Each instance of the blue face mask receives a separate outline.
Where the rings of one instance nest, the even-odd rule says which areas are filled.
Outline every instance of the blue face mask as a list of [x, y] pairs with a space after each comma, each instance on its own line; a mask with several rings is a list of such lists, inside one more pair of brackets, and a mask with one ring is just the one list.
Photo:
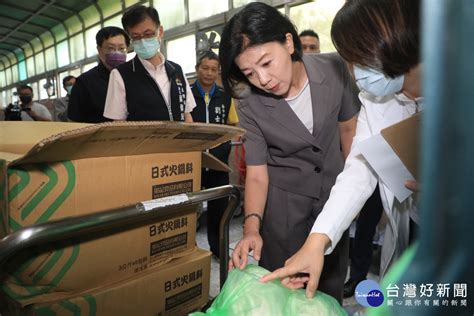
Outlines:
[[404, 75], [402, 75], [392, 79], [392, 78], [386, 76], [381, 72], [372, 68], [365, 67], [354, 65], [354, 75], [357, 85], [360, 89], [365, 91], [372, 95], [380, 97], [396, 93], [402, 90], [404, 79]]
[[65, 88], [67, 92], [67, 95], [71, 95], [72, 87], [74, 86], [70, 85], [68, 86], [65, 87]]
[[157, 37], [152, 37], [154, 38], [144, 38], [138, 41], [133, 41], [133, 48], [136, 53], [140, 58], [145, 59], [149, 59], [156, 55], [160, 48], [160, 42]]

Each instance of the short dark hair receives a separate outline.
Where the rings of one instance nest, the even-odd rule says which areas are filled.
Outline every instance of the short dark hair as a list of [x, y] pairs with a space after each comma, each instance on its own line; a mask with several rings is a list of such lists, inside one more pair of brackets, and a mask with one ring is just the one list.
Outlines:
[[318, 35], [315, 31], [308, 29], [307, 30], [303, 30], [299, 35], [299, 37], [308, 36], [314, 37], [318, 39], [319, 41], [319, 37]]
[[156, 9], [152, 7], [148, 7], [141, 5], [136, 5], [129, 8], [123, 15], [121, 20], [123, 28], [128, 32], [128, 29], [135, 26], [143, 21], [148, 17], [157, 25], [155, 26], [160, 26], [160, 22], [159, 15]]
[[420, 62], [420, 0], [348, 0], [337, 13], [332, 23], [331, 34], [332, 40], [336, 49], [343, 58], [348, 62], [381, 70], [388, 76], [392, 78], [408, 72]]
[[196, 68], [198, 68], [202, 62], [203, 59], [206, 58], [210, 60], [215, 60], [219, 61], [219, 58], [217, 54], [216, 54], [212, 51], [206, 51], [206, 52], [198, 57], [198, 62], [197, 60]]
[[20, 92], [21, 90], [25, 90], [26, 89], [30, 90], [31, 93], [33, 93], [33, 90], [31, 86], [24, 84], [22, 85], [21, 85], [17, 87], [17, 91]]
[[130, 40], [127, 33], [122, 29], [118, 27], [113, 26], [109, 26], [103, 28], [97, 32], [96, 37], [96, 42], [98, 46], [102, 46], [103, 42], [108, 39], [115, 36], [122, 35], [124, 36], [127, 47], [130, 45]]
[[62, 81], [63, 85], [63, 86], [69, 81], [72, 79], [76, 79], [76, 77], [71, 75], [67, 75], [69, 76], [64, 77]]
[[249, 47], [266, 43], [273, 42], [285, 43], [287, 33], [292, 34], [294, 45], [294, 51], [290, 58], [294, 61], [302, 61], [302, 53], [301, 42], [295, 27], [289, 19], [272, 6], [259, 2], [252, 2], [245, 6], [241, 11], [234, 15], [224, 27], [221, 37], [219, 51], [219, 56], [221, 68], [222, 83], [227, 93], [237, 98], [239, 97], [233, 89], [241, 82], [250, 84], [246, 76], [243, 74], [235, 63], [237, 56]]

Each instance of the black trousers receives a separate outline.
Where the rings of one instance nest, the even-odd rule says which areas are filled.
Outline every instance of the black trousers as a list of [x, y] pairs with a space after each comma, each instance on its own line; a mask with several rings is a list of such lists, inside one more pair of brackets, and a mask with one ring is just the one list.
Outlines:
[[[207, 208], [207, 234], [211, 252], [216, 256], [219, 257], [219, 228], [221, 219], [224, 212], [228, 204], [229, 198], [228, 197], [219, 199], [216, 200], [208, 201]], [[203, 169], [202, 174], [202, 188], [207, 189], [229, 184], [229, 174], [226, 172], [211, 170], [207, 171]]]
[[351, 263], [350, 264], [350, 278], [354, 280], [360, 280], [365, 279], [370, 268], [372, 260], [373, 246], [373, 240], [377, 225], [383, 213], [383, 207], [380, 195], [379, 187], [377, 186], [371, 197], [366, 202], [360, 213], [356, 223], [356, 232], [351, 245], [350, 254]]
[[[261, 232], [263, 243], [261, 258], [259, 265], [271, 271], [284, 266], [285, 261], [297, 252], [304, 243], [310, 232], [315, 220], [319, 214], [327, 199], [329, 192], [323, 194], [321, 199], [316, 199], [289, 192], [269, 184], [267, 203], [265, 210]], [[342, 303], [345, 277], [347, 272], [349, 249], [349, 243], [348, 232], [346, 231], [336, 247], [330, 255], [325, 256], [324, 266], [319, 283], [318, 290], [332, 296]]]

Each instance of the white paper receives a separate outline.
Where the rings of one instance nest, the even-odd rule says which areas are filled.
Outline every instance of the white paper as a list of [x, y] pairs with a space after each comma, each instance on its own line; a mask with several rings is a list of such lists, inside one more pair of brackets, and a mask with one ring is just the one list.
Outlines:
[[413, 193], [413, 192], [405, 187], [405, 182], [408, 180], [414, 180], [414, 176], [410, 173], [403, 163], [380, 133], [368, 139], [361, 142], [357, 145], [360, 151], [365, 158], [378, 175], [382, 182], [390, 189], [397, 199], [398, 201], [402, 202]]
[[188, 194], [177, 194], [179, 195], [175, 195], [161, 198], [142, 202], [145, 211], [148, 211], [159, 207], [163, 207], [173, 205], [177, 205], [188, 201], [189, 199], [187, 195]]

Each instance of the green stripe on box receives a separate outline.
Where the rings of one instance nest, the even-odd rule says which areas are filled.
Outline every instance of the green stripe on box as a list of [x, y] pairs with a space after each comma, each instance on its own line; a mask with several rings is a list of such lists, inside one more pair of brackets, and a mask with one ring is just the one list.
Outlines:
[[69, 301], [61, 301], [59, 304], [60, 306], [69, 311], [73, 313], [74, 316], [79, 316], [81, 315], [81, 311], [80, 307], [73, 303]]
[[85, 295], [84, 298], [88, 304], [89, 306], [89, 316], [96, 316], [97, 307], [96, 304], [96, 300], [94, 296], [90, 295]]
[[28, 292], [30, 294], [23, 294], [15, 293], [5, 282], [1, 288], [12, 298], [16, 300], [20, 300], [29, 298], [38, 295], [48, 293], [52, 289], [59, 284], [59, 283], [69, 270], [77, 259], [79, 253], [80, 247], [79, 245], [74, 245], [72, 251], [71, 256], [55, 277], [52, 279], [51, 283], [45, 286], [23, 285], [21, 280], [18, 277], [14, 276], [13, 277], [16, 283]]
[[44, 186], [26, 205], [21, 212], [21, 220], [25, 220], [38, 205], [54, 188], [58, 182], [58, 176], [56, 172], [52, 168], [46, 164], [38, 164], [40, 171], [44, 173], [49, 179], [49, 180]]
[[[62, 163], [67, 171], [68, 179], [65, 189], [63, 191], [47, 210], [35, 223], [39, 223], [47, 221], [63, 203], [67, 198], [70, 194], [74, 188], [76, 178], [74, 166], [70, 161], [66, 161]], [[37, 284], [57, 263], [62, 255], [64, 251], [63, 250], [59, 250], [54, 252], [54, 254], [42, 268], [33, 278], [33, 284]], [[21, 266], [21, 268], [15, 272], [15, 276], [22, 272], [37, 258], [33, 258]], [[15, 223], [20, 229], [21, 227], [19, 224]], [[51, 286], [55, 286], [57, 284], [51, 284]], [[77, 259], [73, 258], [73, 262]], [[73, 252], [72, 257], [75, 256]], [[62, 279], [63, 275], [59, 277]], [[65, 271], [69, 270], [69, 268]]]
[[10, 215], [9, 217], [9, 227], [12, 232], [14, 232], [22, 228], [22, 226], [15, 221]]
[[[16, 176], [21, 180], [11, 188], [8, 193], [8, 198], [9, 204], [13, 200], [26, 188], [30, 181], [30, 177], [29, 172], [23, 170], [19, 168], [15, 169], [8, 169], [8, 176], [9, 180], [12, 176]], [[23, 227], [19, 223], [14, 220], [10, 215], [9, 217], [9, 229], [13, 232]]]
[[17, 197], [17, 195], [23, 191], [25, 187], [29, 184], [30, 178], [29, 172], [23, 170], [19, 168], [15, 169], [9, 169], [8, 172], [8, 176], [9, 178], [13, 176], [14, 175], [18, 176], [20, 180], [17, 184], [12, 187], [8, 193], [8, 199], [10, 202]]
[[[21, 281], [18, 277], [14, 277], [16, 282], [31, 294], [20, 294], [16, 293], [6, 284], [2, 287], [9, 296], [15, 299], [25, 299], [37, 295], [47, 293], [56, 286], [57, 286], [74, 264], [78, 258], [80, 247], [79, 245], [74, 245], [70, 257], [58, 273], [47, 286], [39, 286], [21, 285]], [[69, 196], [74, 189], [76, 181], [76, 175], [74, 166], [70, 161], [66, 161], [62, 163], [67, 171], [67, 181], [65, 189], [59, 195], [48, 208], [39, 218], [35, 223], [41, 223], [47, 221], [53, 215]], [[39, 168], [49, 179], [45, 186], [32, 198], [22, 211], [21, 216], [23, 220], [30, 215], [37, 206], [54, 188], [58, 182], [58, 175], [51, 167], [46, 164], [38, 164]], [[42, 280], [52, 268], [53, 269], [64, 253], [64, 250], [57, 250], [48, 261], [34, 277], [32, 282], [36, 284]], [[17, 174], [20, 178], [20, 182], [9, 192], [9, 196], [16, 197], [28, 184], [30, 178], [28, 173], [20, 170], [19, 174]], [[18, 269], [15, 274], [20, 273], [26, 269], [36, 258], [32, 258]], [[10, 227], [15, 230], [21, 228], [20, 224], [10, 218]], [[44, 309], [44, 315], [56, 315], [54, 314], [47, 314], [54, 311]], [[95, 299], [92, 303], [95, 315]], [[18, 173], [17, 169], [11, 173]]]
[[20, 280], [15, 277], [14, 278], [15, 280], [19, 286], [20, 286], [30, 294], [23, 294], [15, 293], [13, 289], [12, 290], [6, 282], [2, 286], [2, 290], [9, 296], [13, 299], [16, 300], [20, 301], [26, 299], [45, 293], [49, 292], [49, 291], [51, 287], [47, 286], [36, 287], [36, 286], [21, 285], [21, 280]]
[[57, 286], [62, 279], [70, 269], [76, 261], [79, 254], [80, 246], [78, 245], [74, 245], [72, 251], [70, 258], [68, 260], [51, 282], [52, 287], [53, 286]]
[[69, 161], [65, 161], [61, 163], [63, 164], [67, 172], [67, 183], [65, 188], [48, 208], [38, 219], [35, 223], [42, 223], [48, 221], [50, 218], [58, 209], [70, 195], [74, 189], [76, 181], [76, 175], [74, 165]]
[[[59, 195], [42, 215], [37, 219], [35, 223], [42, 223], [50, 219], [51, 217], [70, 195], [74, 189], [76, 181], [76, 175], [74, 165], [69, 161], [62, 162], [67, 172], [67, 181], [65, 189]], [[40, 168], [41, 171], [48, 176], [49, 180], [43, 189], [37, 194], [33, 198], [25, 207], [22, 211], [21, 217], [23, 221], [32, 212], [45, 196], [47, 196], [56, 185], [58, 181], [57, 173], [47, 165], [41, 163]], [[15, 175], [19, 177], [20, 181], [9, 191], [9, 201], [11, 201], [29, 184], [30, 180], [29, 173], [20, 169], [19, 169], [9, 171], [9, 176]], [[10, 217], [9, 225], [12, 231], [16, 231], [22, 227], [20, 224]]]
[[27, 267], [31, 264], [32, 264], [33, 261], [37, 259], [36, 257], [32, 257], [30, 258], [22, 264], [21, 264], [19, 268], [15, 270], [14, 275], [16, 276], [20, 274], [24, 271], [25, 271]]
[[55, 312], [49, 307], [42, 307], [35, 310], [35, 316], [56, 316], [56, 312]]
[[53, 252], [52, 256], [51, 257], [46, 264], [44, 264], [42, 268], [35, 274], [32, 280], [33, 284], [35, 285], [40, 282], [43, 277], [55, 266], [60, 259], [64, 252], [63, 248]]

